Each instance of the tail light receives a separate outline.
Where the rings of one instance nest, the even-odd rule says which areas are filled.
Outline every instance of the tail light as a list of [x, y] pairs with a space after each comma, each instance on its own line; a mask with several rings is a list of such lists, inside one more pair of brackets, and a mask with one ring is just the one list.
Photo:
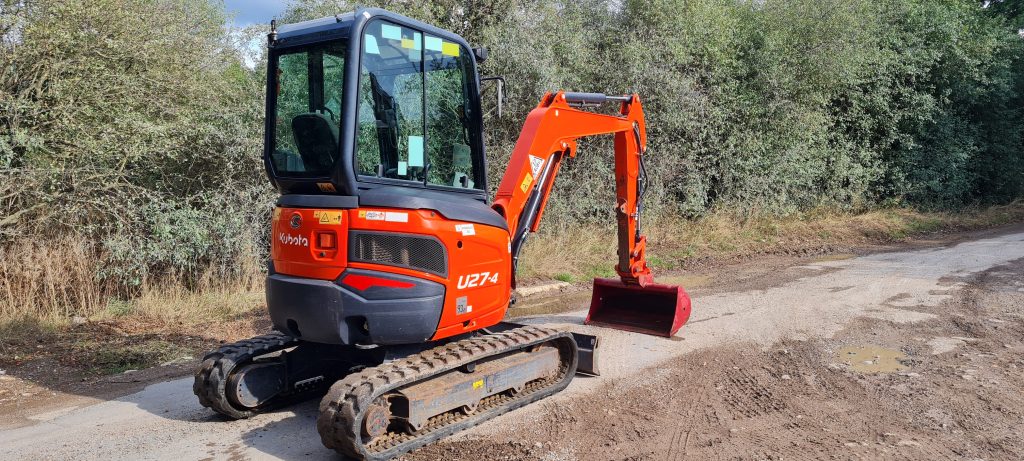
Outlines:
[[331, 231], [317, 231], [315, 241], [316, 249], [323, 250], [334, 250], [337, 246], [337, 237], [335, 232]]

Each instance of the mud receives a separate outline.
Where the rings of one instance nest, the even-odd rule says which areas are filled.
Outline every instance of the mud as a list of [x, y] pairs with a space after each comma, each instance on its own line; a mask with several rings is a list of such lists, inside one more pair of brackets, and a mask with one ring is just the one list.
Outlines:
[[406, 461], [504, 459], [569, 460], [798, 459], [965, 459], [1024, 460], [1024, 288], [1024, 259], [971, 276], [966, 286], [940, 305], [931, 321], [900, 323], [863, 317], [830, 338], [801, 341], [786, 339], [767, 347], [746, 343], [704, 349], [600, 386], [596, 392], [571, 402], [545, 402], [537, 421], [501, 436], [451, 441], [428, 447], [406, 457]]
[[872, 345], [863, 345], [861, 346], [849, 346], [841, 348], [836, 355], [836, 359], [853, 371], [863, 373], [889, 373], [901, 371], [908, 369], [906, 356], [900, 351]]

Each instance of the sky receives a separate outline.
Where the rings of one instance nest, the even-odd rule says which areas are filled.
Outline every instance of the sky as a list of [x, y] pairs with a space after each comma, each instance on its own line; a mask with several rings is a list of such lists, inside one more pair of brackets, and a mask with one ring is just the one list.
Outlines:
[[[224, 25], [230, 29], [235, 29], [232, 33], [242, 37], [240, 29], [252, 25], [261, 25], [269, 29], [269, 22], [283, 11], [288, 4], [288, 0], [225, 0], [226, 10], [232, 21]], [[242, 40], [241, 50], [244, 64], [251, 69], [256, 66], [266, 44], [265, 39], [261, 34], [252, 35], [248, 41]]]
[[228, 13], [234, 17], [233, 25], [237, 27], [243, 27], [254, 24], [269, 24], [270, 20], [283, 11], [287, 4], [287, 0], [225, 0]]

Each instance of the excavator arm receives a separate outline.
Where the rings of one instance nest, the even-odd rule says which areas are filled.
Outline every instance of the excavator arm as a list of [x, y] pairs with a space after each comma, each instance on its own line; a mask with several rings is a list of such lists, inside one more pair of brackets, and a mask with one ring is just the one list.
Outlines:
[[[577, 152], [577, 140], [582, 137], [610, 134], [614, 135], [616, 196], [615, 212], [618, 224], [618, 263], [615, 268], [624, 283], [646, 286], [652, 278], [644, 256], [646, 241], [640, 230], [641, 199], [644, 187], [643, 155], [646, 148], [646, 134], [643, 110], [638, 95], [619, 97], [593, 93], [573, 93], [560, 92], [546, 94], [540, 103], [528, 116], [512, 154], [508, 168], [501, 182], [492, 207], [504, 216], [513, 232], [511, 244], [514, 266], [518, 260], [518, 254], [529, 233], [537, 231], [556, 176], [565, 158], [574, 158]], [[599, 105], [607, 102], [620, 103], [619, 116], [586, 111], [582, 107]]]
[[[682, 287], [655, 284], [645, 256], [646, 239], [641, 230], [640, 221], [646, 177], [643, 161], [647, 142], [643, 110], [638, 95], [608, 96], [603, 94], [558, 92], [546, 94], [536, 108], [528, 115], [492, 205], [507, 221], [511, 233], [510, 250], [512, 254], [513, 284], [520, 251], [528, 235], [537, 231], [556, 176], [564, 159], [575, 157], [579, 137], [614, 134], [616, 198], [615, 208], [618, 240], [618, 261], [615, 268], [620, 280], [595, 279], [591, 308], [586, 323], [671, 337], [689, 319], [690, 299]], [[619, 115], [611, 115], [587, 111], [582, 108], [619, 102]]]

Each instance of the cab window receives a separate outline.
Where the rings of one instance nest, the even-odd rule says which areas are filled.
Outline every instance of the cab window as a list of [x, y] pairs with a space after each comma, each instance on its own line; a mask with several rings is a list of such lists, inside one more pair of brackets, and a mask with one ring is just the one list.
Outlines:
[[273, 68], [275, 107], [272, 130], [274, 141], [271, 158], [275, 171], [282, 176], [308, 177], [329, 175], [330, 170], [339, 154], [339, 128], [344, 69], [345, 41], [335, 41], [290, 50], [274, 58]]
[[471, 56], [459, 45], [428, 35], [425, 39], [425, 55], [427, 99], [430, 103], [427, 107], [427, 129], [428, 133], [427, 154], [431, 167], [426, 178], [429, 184], [466, 188], [479, 188], [475, 183], [472, 149], [473, 143], [471, 126], [478, 119], [472, 112], [469, 96], [470, 87], [466, 76], [472, 75]]
[[483, 169], [471, 138], [473, 121], [477, 119], [470, 109], [468, 74], [472, 76], [471, 56], [458, 44], [382, 20], [374, 20], [366, 26], [361, 47], [355, 156], [356, 173], [362, 176], [413, 181], [424, 184], [472, 189], [480, 189], [475, 173]]

